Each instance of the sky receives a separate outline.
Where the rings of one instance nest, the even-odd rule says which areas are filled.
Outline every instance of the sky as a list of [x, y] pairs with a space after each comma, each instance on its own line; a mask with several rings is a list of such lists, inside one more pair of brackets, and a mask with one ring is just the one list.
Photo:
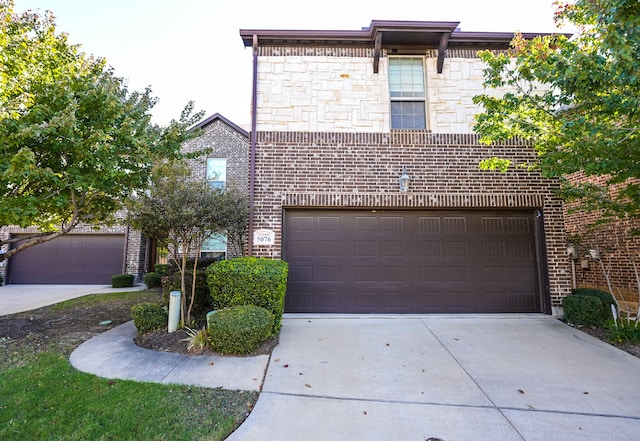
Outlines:
[[[205, 110], [205, 117], [218, 113], [235, 123], [247, 127], [250, 123], [252, 57], [250, 48], [245, 48], [239, 35], [239, 29], [254, 29], [357, 30], [369, 26], [372, 20], [460, 21], [461, 31], [532, 32], [553, 32], [557, 30], [553, 22], [554, 0], [395, 0], [389, 3], [357, 0], [323, 0], [316, 2], [296, 0], [14, 0], [16, 13], [28, 10], [53, 11], [59, 31], [67, 33], [72, 43], [80, 44], [84, 52], [106, 59], [117, 75], [126, 79], [130, 90], [143, 90], [149, 85], [159, 101], [152, 111], [154, 122], [163, 125], [178, 117], [188, 101], [194, 101], [196, 110]], [[383, 8], [373, 4], [387, 4]]]

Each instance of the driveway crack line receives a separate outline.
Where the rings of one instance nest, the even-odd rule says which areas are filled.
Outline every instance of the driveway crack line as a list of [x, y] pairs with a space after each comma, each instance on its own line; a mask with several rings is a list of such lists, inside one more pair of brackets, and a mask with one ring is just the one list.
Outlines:
[[487, 393], [470, 373], [460, 362], [449, 349], [442, 341], [433, 331], [425, 320], [421, 320], [423, 324], [428, 331], [438, 342], [447, 353], [452, 357], [455, 362], [465, 373], [478, 388], [491, 404], [493, 408], [497, 410], [503, 417], [523, 441], [526, 441], [525, 437], [524, 437], [507, 416], [500, 407], [499, 408]]

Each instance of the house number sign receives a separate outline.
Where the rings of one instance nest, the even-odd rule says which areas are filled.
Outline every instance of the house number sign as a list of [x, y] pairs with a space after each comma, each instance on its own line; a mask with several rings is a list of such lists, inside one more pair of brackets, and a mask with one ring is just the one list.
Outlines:
[[258, 230], [254, 231], [254, 244], [260, 246], [269, 246], [275, 244], [275, 232], [271, 230], [263, 229]]

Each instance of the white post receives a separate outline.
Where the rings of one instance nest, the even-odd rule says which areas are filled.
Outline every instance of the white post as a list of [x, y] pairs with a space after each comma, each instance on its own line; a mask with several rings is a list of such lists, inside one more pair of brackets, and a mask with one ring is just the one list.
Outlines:
[[176, 331], [178, 326], [180, 315], [180, 301], [181, 291], [171, 291], [170, 294], [169, 306], [168, 329], [169, 333]]

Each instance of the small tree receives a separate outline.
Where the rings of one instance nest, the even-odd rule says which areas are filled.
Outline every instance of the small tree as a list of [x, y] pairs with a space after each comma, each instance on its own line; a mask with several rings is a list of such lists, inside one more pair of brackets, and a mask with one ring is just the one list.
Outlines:
[[[195, 290], [197, 261], [202, 244], [211, 234], [220, 230], [218, 213], [216, 209], [220, 196], [220, 191], [209, 187], [205, 182], [191, 179], [187, 166], [182, 162], [171, 161], [157, 164], [152, 173], [152, 183], [150, 191], [136, 198], [132, 203], [129, 216], [131, 224], [146, 236], [157, 239], [158, 243], [168, 249], [170, 257], [179, 269], [181, 276], [181, 319], [184, 325], [190, 323]], [[186, 296], [186, 269], [189, 253], [195, 253], [191, 298], [187, 304]]]
[[[196, 180], [191, 177], [189, 168], [184, 162], [170, 161], [156, 165], [152, 175], [152, 185], [149, 192], [140, 196], [132, 203], [130, 213], [130, 222], [146, 236], [154, 238], [169, 251], [170, 257], [179, 269], [181, 276], [181, 288], [183, 295], [181, 299], [181, 320], [186, 326], [191, 320], [191, 313], [195, 299], [197, 266], [202, 245], [212, 234], [228, 234], [232, 241], [244, 240], [247, 218], [246, 198], [234, 189], [223, 190], [210, 187], [207, 182]], [[194, 255], [191, 297], [187, 300], [186, 291], [186, 274], [189, 255]]]
[[248, 225], [248, 199], [246, 195], [235, 187], [227, 187], [221, 195], [219, 208], [220, 214], [220, 226], [227, 237], [227, 243], [234, 250], [239, 251], [243, 257], [246, 251], [246, 237]]

